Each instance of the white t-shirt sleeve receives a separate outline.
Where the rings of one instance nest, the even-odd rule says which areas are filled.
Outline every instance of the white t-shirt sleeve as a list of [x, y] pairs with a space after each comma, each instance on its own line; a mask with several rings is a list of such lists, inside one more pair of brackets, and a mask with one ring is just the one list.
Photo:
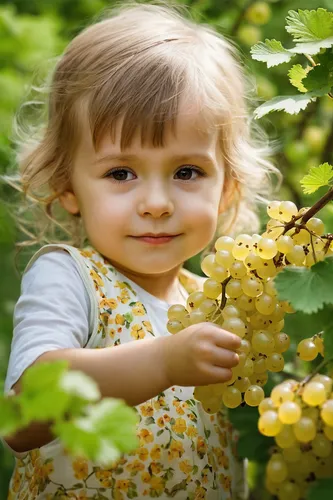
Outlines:
[[66, 348], [77, 348], [84, 347], [88, 339], [92, 323], [90, 301], [88, 293], [76, 265], [75, 261], [68, 252], [61, 249], [40, 255], [23, 277], [21, 285], [21, 294], [16, 304], [14, 312], [14, 329], [9, 363], [5, 385], [5, 392], [9, 391], [25, 371], [39, 356], [48, 351]]

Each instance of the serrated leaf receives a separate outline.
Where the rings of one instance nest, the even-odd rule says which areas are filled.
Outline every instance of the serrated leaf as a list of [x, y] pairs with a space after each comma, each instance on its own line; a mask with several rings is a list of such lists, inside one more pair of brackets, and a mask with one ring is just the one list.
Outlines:
[[306, 77], [303, 82], [306, 87], [308, 91], [320, 90], [325, 93], [329, 93], [333, 85], [333, 55], [331, 52], [327, 52], [319, 57], [319, 64], [312, 69]]
[[27, 423], [34, 420], [40, 421], [44, 421], [63, 418], [69, 408], [70, 402], [70, 395], [58, 389], [53, 389], [53, 388], [45, 392], [43, 390], [37, 391], [35, 394], [27, 393], [23, 391], [17, 396], [20, 406], [21, 406], [22, 416]]
[[317, 479], [316, 481], [311, 487], [308, 492], [306, 496], [307, 500], [330, 500], [332, 499], [333, 483], [333, 478], [325, 478], [323, 479]]
[[333, 309], [331, 309], [331, 315], [332, 313], [331, 319], [331, 323], [327, 326], [324, 329], [324, 347], [325, 357], [329, 358], [333, 357], [333, 324], [332, 319], [333, 313]]
[[22, 391], [27, 392], [25, 393], [39, 391], [46, 389], [46, 391], [52, 387], [57, 387], [62, 376], [68, 368], [68, 363], [65, 361], [56, 361], [51, 363], [38, 363], [30, 367], [24, 374], [22, 378]]
[[266, 62], [268, 68], [284, 63], [289, 62], [294, 55], [284, 48], [281, 42], [274, 39], [270, 40], [266, 38], [265, 42], [260, 42], [254, 45], [251, 49], [251, 54], [253, 59], [263, 62]]
[[317, 95], [314, 93], [306, 93], [306, 94], [283, 96], [278, 96], [266, 102], [255, 109], [254, 114], [255, 119], [259, 119], [265, 115], [275, 111], [284, 111], [290, 114], [296, 114], [305, 109], [310, 102], [316, 100]]
[[301, 92], [307, 92], [308, 90], [301, 81], [306, 77], [308, 73], [311, 69], [311, 67], [305, 68], [303, 68], [301, 64], [296, 64], [298, 65], [293, 65], [291, 69], [288, 72], [289, 79], [291, 84], [295, 87]]
[[305, 194], [311, 194], [318, 190], [320, 187], [327, 186], [329, 182], [333, 177], [333, 167], [327, 163], [322, 164], [317, 167], [311, 167], [309, 173], [303, 177], [300, 181], [302, 187]]
[[292, 35], [294, 39], [300, 42], [311, 42], [325, 39], [333, 36], [333, 13], [319, 7], [317, 10], [303, 10], [299, 9], [297, 12], [293, 10], [289, 11], [286, 20], [287, 24], [286, 31]]
[[333, 304], [333, 258], [328, 258], [323, 261], [316, 264], [310, 268], [296, 267], [287, 267], [275, 277], [274, 282], [280, 300], [285, 300], [289, 301], [295, 310], [302, 311], [309, 314], [316, 312], [326, 304]]
[[120, 457], [121, 453], [125, 453], [134, 450], [138, 445], [138, 440], [136, 434], [137, 415], [134, 409], [127, 406], [120, 400], [105, 398], [96, 404], [88, 407], [85, 415], [72, 421], [67, 421], [57, 422], [54, 426], [53, 430], [58, 435], [65, 446], [73, 455], [79, 455], [91, 460], [104, 467], [110, 466]]
[[301, 43], [297, 43], [293, 48], [288, 49], [291, 53], [300, 54], [316, 55], [320, 52], [322, 48], [329, 48], [333, 46], [333, 37], [328, 37], [328, 38], [314, 42]]

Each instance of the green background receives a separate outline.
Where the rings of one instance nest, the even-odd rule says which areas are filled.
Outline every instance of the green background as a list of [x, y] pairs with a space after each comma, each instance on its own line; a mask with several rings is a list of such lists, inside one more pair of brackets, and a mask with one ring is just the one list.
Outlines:
[[[0, 0], [0, 174], [8, 173], [15, 165], [14, 147], [12, 143], [13, 121], [17, 109], [26, 99], [32, 80], [44, 72], [54, 57], [60, 54], [67, 42], [105, 8], [114, 5], [114, 1], [95, 0]], [[288, 81], [287, 70], [293, 64], [305, 64], [305, 56], [297, 56], [290, 65], [284, 64], [268, 70], [265, 64], [252, 60], [249, 53], [251, 45], [266, 38], [276, 38], [289, 48], [291, 40], [285, 29], [285, 18], [289, 10], [325, 8], [332, 10], [332, 0], [280, 0], [263, 2], [264, 22], [257, 16], [249, 16], [249, 9], [254, 2], [250, 0], [179, 0], [178, 4], [187, 4], [193, 17], [211, 24], [238, 44], [243, 62], [253, 79], [253, 94], [259, 104], [277, 95], [297, 93]], [[277, 197], [295, 201], [298, 206], [309, 206], [315, 198], [302, 195], [298, 180], [312, 167], [327, 161], [333, 164], [333, 101], [326, 97], [309, 105], [306, 111], [294, 116], [275, 112], [260, 121], [272, 140], [278, 140], [279, 147], [274, 160], [284, 176], [283, 186]], [[14, 200], [13, 190], [5, 184], [0, 184], [0, 255], [1, 269], [0, 292], [0, 382], [5, 376], [12, 333], [12, 319], [13, 309], [19, 293], [20, 277], [15, 268], [15, 241], [21, 237], [10, 217], [9, 203]], [[8, 483], [12, 468], [12, 457], [0, 446], [0, 500], [6, 498]], [[261, 486], [262, 468], [256, 462], [250, 465], [251, 498], [259, 499], [269, 498]], [[333, 209], [332, 204], [322, 211], [321, 215], [328, 231], [333, 231]], [[260, 459], [260, 443], [250, 439], [248, 444], [243, 443], [251, 458]], [[289, 325], [289, 331], [295, 344], [300, 326], [294, 319]], [[296, 370], [292, 346], [289, 362], [290, 370]], [[195, 270], [199, 270], [197, 259], [188, 264]]]

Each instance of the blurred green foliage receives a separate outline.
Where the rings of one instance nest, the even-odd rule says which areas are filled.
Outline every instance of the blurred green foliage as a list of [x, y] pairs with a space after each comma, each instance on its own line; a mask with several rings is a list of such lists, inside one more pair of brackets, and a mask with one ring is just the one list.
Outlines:
[[[43, 74], [73, 36], [103, 11], [117, 2], [104, 0], [0, 0], [0, 174], [10, 171], [15, 164], [15, 147], [13, 143], [13, 122], [16, 111], [27, 98], [31, 84], [39, 74]], [[251, 45], [266, 38], [277, 38], [288, 48], [290, 39], [283, 26], [288, 10], [326, 8], [332, 11], [332, 0], [266, 0], [258, 2], [251, 0], [178, 0], [174, 3], [187, 5], [194, 18], [213, 25], [222, 33], [239, 45], [242, 59], [252, 77], [254, 94], [257, 98], [257, 105], [275, 96], [295, 92], [286, 75], [290, 65], [286, 64], [267, 70], [266, 65], [252, 60], [249, 54]], [[303, 112], [295, 116], [276, 112], [260, 121], [271, 139], [278, 140], [279, 148], [274, 159], [284, 176], [283, 186], [276, 197], [295, 201], [300, 206], [309, 206], [319, 195], [303, 196], [299, 181], [309, 168], [326, 161], [333, 163], [333, 101], [326, 97], [312, 104]], [[10, 186], [0, 185], [0, 259], [1, 265], [0, 298], [0, 381], [5, 377], [12, 333], [12, 319], [13, 309], [19, 293], [20, 279], [14, 264], [15, 240], [20, 237], [6, 207], [14, 195]], [[11, 473], [12, 459], [8, 452], [0, 447], [0, 500], [6, 499], [8, 481]], [[263, 500], [270, 497], [262, 488], [262, 466], [252, 463], [250, 484], [253, 499]], [[333, 231], [333, 204], [324, 209], [321, 214], [328, 231]], [[300, 322], [292, 319], [287, 326], [295, 344], [299, 335]], [[198, 260], [194, 260], [188, 265], [199, 272]], [[292, 64], [305, 64], [304, 58], [299, 56]], [[295, 369], [293, 356], [289, 354], [291, 370]], [[249, 453], [253, 445], [249, 442]], [[243, 413], [245, 420], [249, 416]]]

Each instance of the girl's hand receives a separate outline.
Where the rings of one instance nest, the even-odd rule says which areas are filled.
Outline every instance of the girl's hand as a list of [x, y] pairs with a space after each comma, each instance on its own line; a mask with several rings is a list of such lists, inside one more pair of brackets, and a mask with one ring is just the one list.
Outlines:
[[189, 386], [197, 386], [225, 382], [231, 379], [232, 375], [231, 368], [236, 366], [239, 362], [239, 357], [235, 351], [241, 346], [241, 339], [236, 335], [231, 333], [212, 323], [205, 322], [189, 326], [180, 332], [169, 337], [163, 337], [164, 345], [163, 350], [165, 375], [170, 385]]

